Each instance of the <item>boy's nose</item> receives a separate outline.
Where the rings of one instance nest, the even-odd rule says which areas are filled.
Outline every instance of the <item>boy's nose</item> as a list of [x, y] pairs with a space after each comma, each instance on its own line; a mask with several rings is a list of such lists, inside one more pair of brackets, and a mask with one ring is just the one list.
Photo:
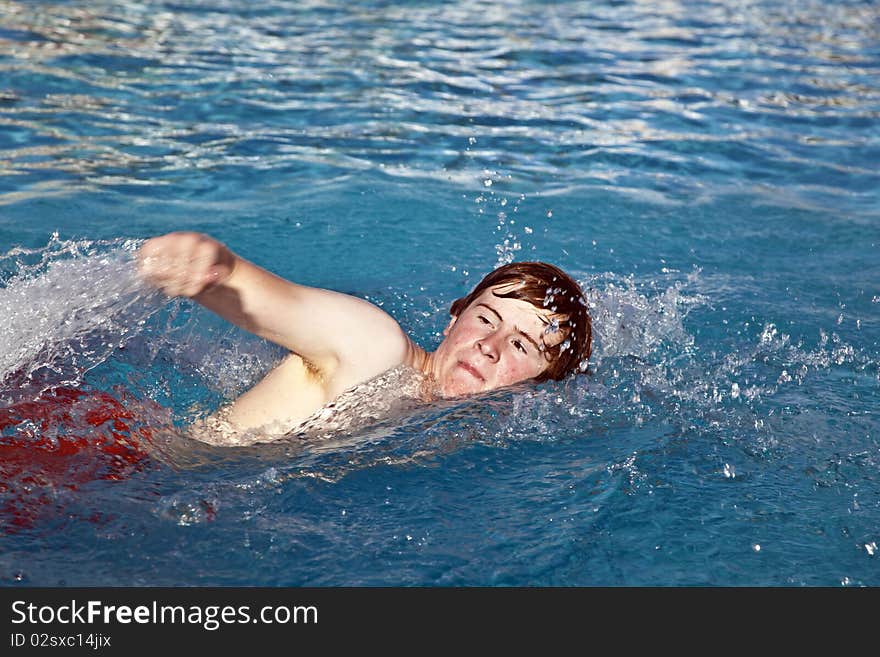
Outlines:
[[481, 353], [483, 355], [493, 362], [497, 362], [499, 356], [497, 346], [491, 337], [477, 341], [477, 346]]

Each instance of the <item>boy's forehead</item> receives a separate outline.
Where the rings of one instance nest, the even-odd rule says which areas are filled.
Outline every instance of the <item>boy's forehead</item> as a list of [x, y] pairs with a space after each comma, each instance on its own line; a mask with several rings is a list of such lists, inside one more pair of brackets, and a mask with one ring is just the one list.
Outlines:
[[524, 283], [514, 282], [493, 286], [485, 290], [475, 299], [474, 303], [500, 304], [511, 308], [515, 308], [536, 316], [542, 319], [548, 320], [554, 313], [548, 308], [537, 306], [526, 299], [520, 299], [512, 297], [499, 296], [509, 294], [518, 290], [524, 287]]

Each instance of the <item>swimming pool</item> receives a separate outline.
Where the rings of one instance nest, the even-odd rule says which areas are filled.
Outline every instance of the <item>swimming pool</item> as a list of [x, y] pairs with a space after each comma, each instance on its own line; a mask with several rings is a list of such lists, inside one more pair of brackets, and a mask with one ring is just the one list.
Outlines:
[[[880, 536], [880, 257], [880, 89], [877, 3], [852, 1], [410, 2], [77, 0], [0, 2], [0, 301], [3, 347], [0, 581], [4, 586], [179, 585], [712, 585], [877, 586]], [[427, 349], [437, 346], [450, 304], [498, 263], [541, 258], [565, 268], [585, 286], [592, 304], [597, 342], [588, 376], [430, 406], [327, 443], [222, 450], [190, 445], [182, 427], [253, 383], [282, 354], [185, 301], [166, 302], [137, 282], [130, 255], [145, 237], [177, 229], [206, 231], [262, 266], [290, 279], [363, 296], [387, 310]], [[144, 456], [137, 444], [153, 439], [162, 448]]]

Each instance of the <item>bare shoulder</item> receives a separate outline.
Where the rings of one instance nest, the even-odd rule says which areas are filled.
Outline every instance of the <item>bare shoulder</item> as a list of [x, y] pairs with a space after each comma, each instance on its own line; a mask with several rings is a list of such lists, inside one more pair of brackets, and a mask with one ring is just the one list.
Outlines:
[[337, 362], [325, 369], [318, 365], [325, 382], [328, 394], [331, 398], [350, 388], [402, 364], [412, 364], [415, 352], [422, 351], [413, 342], [395, 319], [383, 310], [365, 300], [352, 298], [353, 302], [349, 307], [346, 321], [334, 325], [331, 330], [338, 332], [336, 343], [340, 345]]

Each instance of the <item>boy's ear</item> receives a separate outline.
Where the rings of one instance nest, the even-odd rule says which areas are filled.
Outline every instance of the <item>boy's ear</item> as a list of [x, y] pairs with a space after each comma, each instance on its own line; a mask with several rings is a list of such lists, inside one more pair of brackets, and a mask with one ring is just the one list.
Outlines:
[[443, 331], [443, 336], [446, 337], [457, 319], [457, 315], [452, 315], [450, 320], [446, 327]]

